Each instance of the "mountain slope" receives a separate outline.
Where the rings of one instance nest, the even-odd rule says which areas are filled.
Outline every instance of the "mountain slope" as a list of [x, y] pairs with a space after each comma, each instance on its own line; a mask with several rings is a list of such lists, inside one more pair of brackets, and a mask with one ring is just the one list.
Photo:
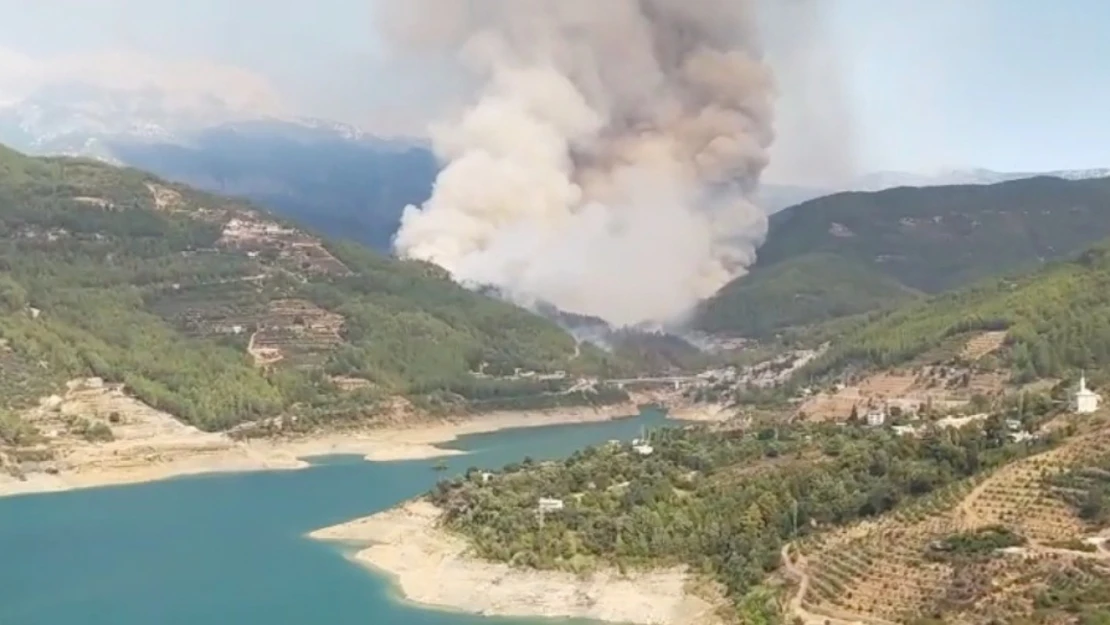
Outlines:
[[596, 373], [608, 365], [598, 350], [582, 348], [556, 325], [512, 305], [461, 289], [434, 266], [386, 259], [354, 243], [333, 244], [286, 225], [241, 202], [191, 190], [138, 171], [67, 158], [33, 159], [0, 147], [0, 367], [6, 408], [19, 409], [70, 378], [94, 375], [123, 384], [140, 399], [204, 429], [215, 430], [270, 417], [296, 417], [304, 423], [369, 416], [400, 395], [427, 409], [460, 410], [604, 401], [606, 397], [563, 393], [572, 381], [512, 379], [514, 369]]
[[[612, 574], [632, 568], [646, 575], [684, 565], [687, 587], [718, 608], [718, 619], [690, 619], [698, 611], [685, 602], [671, 611], [657, 610], [665, 622], [775, 623], [822, 622], [824, 618], [793, 620], [781, 580], [771, 575], [783, 565], [783, 556], [803, 543], [808, 547], [840, 531], [860, 533], [896, 515], [928, 512], [958, 500], [985, 476], [1052, 443], [1013, 444], [979, 423], [938, 437], [902, 437], [887, 429], [778, 423], [773, 427], [693, 428], [652, 430], [648, 449], [619, 441], [582, 450], [564, 461], [513, 464], [487, 478], [477, 471], [441, 482], [423, 500], [400, 509], [410, 519], [425, 511], [425, 534], [449, 529], [453, 538], [465, 538], [469, 556], [526, 569], [581, 575]], [[875, 559], [895, 558], [902, 536], [886, 534]], [[943, 613], [914, 606], [915, 614], [882, 621], [839, 620], [835, 622], [915, 623], [914, 615]], [[561, 505], [536, 523], [536, 500], [556, 499]], [[896, 585], [913, 571], [891, 568], [886, 581]], [[896, 605], [901, 593], [892, 588], [882, 597]], [[381, 538], [388, 543], [416, 538], [407, 534]], [[825, 582], [815, 591], [840, 590]], [[983, 619], [966, 623], [1015, 622]], [[960, 583], [953, 579], [953, 595]]]
[[110, 152], [120, 161], [208, 191], [243, 197], [267, 206], [279, 214], [330, 236], [352, 239], [384, 252], [390, 251], [391, 239], [399, 227], [401, 212], [407, 204], [419, 205], [429, 197], [438, 166], [430, 150], [416, 143], [375, 140], [296, 124], [274, 122], [220, 126], [193, 133], [183, 142], [109, 141]]
[[698, 320], [700, 329], [712, 333], [728, 333], [739, 327], [749, 334], [767, 335], [780, 328], [807, 324], [814, 320], [852, 315], [913, 298], [917, 293], [874, 268], [858, 261], [831, 254], [816, 253], [789, 260], [752, 273], [750, 277], [729, 283], [701, 307]]
[[1072, 260], [1056, 262], [1039, 270], [1013, 278], [998, 279], [910, 304], [882, 314], [836, 340], [832, 348], [803, 371], [803, 376], [820, 376], [853, 368], [884, 368], [904, 363], [946, 342], [949, 338], [982, 331], [1005, 331], [1004, 351], [998, 355], [1017, 381], [1060, 376], [1076, 369], [1098, 370], [1110, 366], [1110, 240], [1082, 253]]
[[19, 101], [0, 104], [0, 142], [34, 154], [80, 156], [136, 167], [204, 190], [247, 198], [330, 236], [350, 238], [386, 252], [405, 205], [422, 203], [430, 194], [438, 166], [429, 148], [414, 139], [380, 139], [350, 125], [332, 121], [298, 117], [272, 118], [253, 112], [228, 108], [202, 98], [181, 102], [157, 90], [139, 93], [80, 83], [45, 86]]
[[[1110, 235], [1110, 179], [1068, 180], [1043, 177], [1001, 183], [997, 185], [891, 189], [874, 193], [846, 193], [820, 198], [785, 210], [773, 217], [769, 235], [750, 274], [733, 282], [703, 306], [696, 325], [719, 332], [758, 335], [789, 326], [818, 322], [832, 317], [871, 310], [900, 301], [909, 292], [937, 293], [1001, 274], [1029, 269], [1051, 260], [1066, 257]], [[767, 282], [790, 266], [812, 268], [791, 274], [795, 282], [772, 298], [764, 299]], [[835, 298], [847, 305], [812, 306], [809, 294], [832, 294], [830, 262], [844, 288], [835, 289]], [[791, 298], [803, 303], [798, 307], [783, 307]], [[739, 302], [754, 310], [735, 310]]]

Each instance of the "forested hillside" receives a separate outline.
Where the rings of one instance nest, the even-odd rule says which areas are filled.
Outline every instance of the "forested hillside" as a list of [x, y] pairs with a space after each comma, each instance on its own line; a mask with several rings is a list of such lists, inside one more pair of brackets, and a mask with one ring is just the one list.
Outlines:
[[703, 305], [695, 324], [708, 331], [753, 336], [764, 336], [779, 329], [874, 310], [903, 301], [914, 292], [935, 294], [999, 275], [1032, 269], [1047, 261], [1065, 258], [1110, 235], [1110, 179], [1068, 180], [1043, 177], [986, 185], [891, 189], [873, 193], [844, 193], [816, 199], [774, 215], [768, 237], [750, 274], [731, 283]]
[[[729, 623], [792, 623], [780, 613], [785, 605], [764, 582], [780, 565], [785, 543], [896, 510], [927, 510], [964, 491], [968, 478], [985, 473], [1007, 462], [1051, 445], [1051, 440], [1031, 445], [1010, 443], [999, 431], [1000, 418], [985, 427], [973, 426], [935, 436], [904, 438], [889, 430], [803, 424], [724, 432], [701, 428], [653, 431], [650, 455], [644, 456], [625, 443], [589, 448], [561, 462], [512, 464], [490, 480], [475, 470], [463, 477], [440, 483], [429, 498], [444, 511], [444, 526], [467, 537], [479, 557], [525, 567], [586, 573], [601, 568], [629, 569], [687, 565], [694, 575], [710, 577], [725, 589]], [[540, 497], [565, 501], [565, 509], [547, 514], [541, 524], [535, 509]]]
[[73, 159], [32, 159], [0, 147], [0, 399], [8, 411], [25, 406], [74, 377], [94, 375], [123, 384], [140, 399], [204, 429], [215, 430], [266, 417], [297, 416], [303, 422], [371, 416], [382, 401], [403, 395], [425, 410], [466, 410], [614, 401], [625, 397], [616, 391], [569, 392], [571, 380], [511, 378], [514, 371], [598, 373], [613, 365], [599, 350], [581, 347], [556, 325], [512, 305], [464, 290], [431, 265], [390, 260], [353, 243], [333, 244], [282, 223], [245, 204], [171, 184], [141, 172]]
[[783, 328], [805, 325], [815, 321], [852, 315], [909, 300], [920, 294], [873, 267], [858, 260], [827, 253], [815, 253], [789, 260], [755, 271], [746, 278], [729, 283], [703, 305], [698, 318], [699, 329], [713, 333], [727, 334], [736, 333], [738, 323], [743, 325], [742, 334], [761, 338]]
[[1010, 368], [1017, 382], [1055, 376], [1080, 368], [1092, 371], [1110, 366], [1110, 242], [1104, 242], [1068, 261], [1057, 261], [1037, 271], [1013, 278], [998, 279], [903, 306], [893, 311], [879, 314], [836, 340], [829, 351], [803, 370], [802, 375], [819, 376], [851, 367], [882, 368], [904, 363], [946, 342], [949, 338], [980, 331], [1007, 331], [1005, 349], [998, 364]]

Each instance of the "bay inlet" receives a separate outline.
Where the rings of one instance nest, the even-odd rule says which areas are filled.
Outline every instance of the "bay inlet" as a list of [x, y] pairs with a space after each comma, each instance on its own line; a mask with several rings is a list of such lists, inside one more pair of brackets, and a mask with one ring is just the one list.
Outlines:
[[[14, 497], [0, 500], [0, 625], [475, 625], [493, 623], [520, 625], [554, 621], [495, 619], [419, 608], [400, 599], [390, 580], [351, 561], [351, 547], [308, 539], [308, 532], [386, 510], [431, 488], [437, 480], [474, 466], [492, 470], [529, 456], [537, 460], [559, 458], [591, 444], [636, 437], [642, 428], [665, 425], [663, 414], [650, 410], [633, 419], [510, 430], [464, 437], [444, 446], [468, 453], [431, 460], [371, 463], [359, 457], [341, 456], [312, 459], [313, 467], [304, 470], [210, 475], [143, 484]], [[433, 469], [441, 461], [446, 471]]]

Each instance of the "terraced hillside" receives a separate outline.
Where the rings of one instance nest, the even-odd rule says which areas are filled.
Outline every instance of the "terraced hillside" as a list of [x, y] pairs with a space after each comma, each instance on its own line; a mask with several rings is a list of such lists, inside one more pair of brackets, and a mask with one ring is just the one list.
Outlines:
[[987, 185], [892, 189], [871, 193], [844, 193], [815, 199], [776, 214], [753, 271], [721, 289], [717, 295], [704, 304], [695, 323], [705, 330], [760, 338], [786, 328], [874, 310], [904, 302], [919, 293], [935, 294], [1001, 275], [1031, 270], [1048, 261], [1068, 257], [1110, 235], [1110, 178], [1073, 181], [1044, 177]]
[[925, 353], [922, 357], [897, 368], [873, 372], [867, 371], [841, 377], [841, 381], [830, 388], [809, 393], [800, 403], [798, 415], [804, 418], [823, 420], [847, 420], [854, 412], [858, 418], [870, 411], [880, 410], [909, 416], [928, 412], [941, 414], [956, 410], [983, 411], [1002, 398], [1018, 394], [1030, 385], [1016, 383], [1008, 372], [998, 369], [999, 360], [993, 356], [1005, 348], [1006, 332], [984, 332], [955, 336]]
[[1110, 597], [1110, 552], [1102, 547], [1107, 535], [1102, 523], [1081, 517], [1081, 507], [1069, 505], [1058, 483], [1062, 477], [1091, 471], [1090, 463], [1104, 464], [1110, 437], [1110, 425], [1103, 416], [1078, 422], [1080, 433], [1056, 448], [1006, 464], [989, 473], [954, 485], [921, 502], [880, 519], [800, 541], [784, 551], [790, 571], [803, 582], [792, 607], [796, 613], [813, 619], [830, 618], [871, 623], [916, 622], [972, 623], [1013, 622], [1044, 623], [1073, 622], [1077, 615], [1084, 619], [1106, 618]]
[[[626, 398], [611, 390], [572, 388], [576, 374], [598, 375], [613, 365], [599, 350], [581, 347], [556, 325], [509, 304], [459, 288], [434, 266], [390, 260], [355, 244], [330, 242], [284, 223], [247, 204], [171, 184], [141, 172], [73, 159], [32, 159], [0, 147], [0, 367], [3, 443], [25, 442], [35, 436], [13, 415], [76, 378], [96, 376], [204, 431], [281, 418], [304, 425], [372, 418], [402, 397], [424, 411], [464, 412], [497, 397], [499, 407], [541, 407], [576, 402], [610, 402]], [[513, 373], [521, 371], [552, 375], [542, 385]]]

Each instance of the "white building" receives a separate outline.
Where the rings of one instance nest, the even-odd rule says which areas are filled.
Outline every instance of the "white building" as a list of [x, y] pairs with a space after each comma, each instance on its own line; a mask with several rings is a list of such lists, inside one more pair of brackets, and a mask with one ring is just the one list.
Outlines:
[[915, 435], [918, 429], [911, 425], [897, 425], [892, 428], [895, 433], [901, 436]]
[[1083, 414], [1087, 414], [1095, 412], [1098, 408], [1102, 398], [1096, 393], [1087, 388], [1084, 374], [1080, 380], [1079, 387], [1075, 394], [1073, 404], [1073, 408], [1076, 413]]
[[538, 507], [541, 512], [549, 512], [563, 510], [565, 505], [563, 500], [554, 498], [540, 498], [538, 502]]
[[866, 421], [869, 426], [876, 427], [881, 426], [885, 423], [886, 417], [885, 409], [875, 409], [868, 412], [866, 416]]
[[643, 444], [633, 445], [633, 450], [640, 455], [645, 456], [651, 455], [653, 452], [653, 447], [645, 443]]

